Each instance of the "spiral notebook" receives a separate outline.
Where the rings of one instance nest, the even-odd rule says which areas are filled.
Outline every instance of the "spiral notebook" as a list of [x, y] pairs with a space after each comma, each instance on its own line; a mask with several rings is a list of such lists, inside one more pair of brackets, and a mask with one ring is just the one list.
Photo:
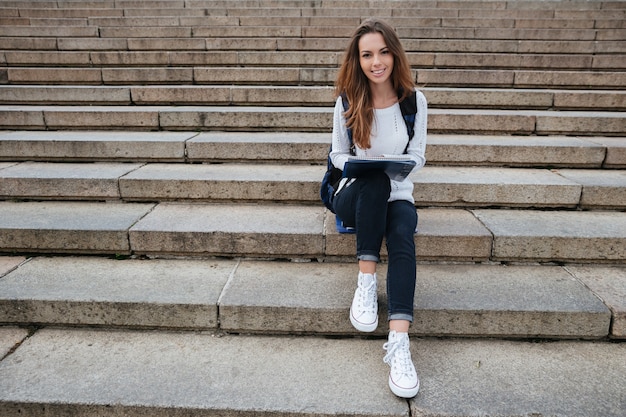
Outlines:
[[356, 178], [371, 170], [383, 170], [392, 180], [401, 181], [407, 177], [416, 165], [415, 161], [404, 155], [394, 155], [396, 156], [373, 157], [364, 157], [350, 156], [344, 167], [343, 176], [350, 178]]

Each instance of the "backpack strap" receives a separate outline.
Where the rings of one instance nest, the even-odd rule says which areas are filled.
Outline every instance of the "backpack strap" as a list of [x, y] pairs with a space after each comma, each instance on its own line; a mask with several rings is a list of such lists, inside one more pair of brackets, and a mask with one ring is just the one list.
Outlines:
[[417, 108], [416, 95], [417, 94], [413, 93], [404, 100], [400, 102], [400, 108], [407, 128], [407, 132], [409, 137], [409, 141], [413, 138], [414, 134], [414, 127], [415, 119], [417, 112]]

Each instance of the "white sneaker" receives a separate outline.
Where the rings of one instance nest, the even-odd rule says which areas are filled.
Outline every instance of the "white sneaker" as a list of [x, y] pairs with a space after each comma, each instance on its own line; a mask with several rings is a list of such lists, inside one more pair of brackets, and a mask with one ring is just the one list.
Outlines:
[[411, 398], [418, 394], [420, 383], [411, 357], [408, 333], [398, 333], [392, 329], [389, 334], [388, 342], [382, 346], [387, 352], [383, 360], [391, 367], [388, 381], [390, 389], [395, 395], [405, 398]]
[[376, 274], [364, 274], [359, 272], [357, 287], [354, 296], [350, 311], [350, 320], [353, 326], [358, 330], [364, 332], [372, 332], [377, 328], [378, 322], [378, 312], [377, 285]]

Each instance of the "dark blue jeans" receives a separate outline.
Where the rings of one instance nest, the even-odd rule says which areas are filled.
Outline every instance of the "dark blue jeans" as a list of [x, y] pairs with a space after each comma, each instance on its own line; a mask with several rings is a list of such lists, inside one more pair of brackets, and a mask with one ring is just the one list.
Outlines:
[[389, 320], [413, 320], [413, 308], [416, 277], [416, 265], [414, 235], [417, 224], [417, 213], [413, 204], [405, 200], [388, 202], [391, 188], [389, 177], [383, 172], [374, 172], [367, 176], [360, 177], [346, 188], [341, 189], [334, 199], [333, 206], [336, 213], [346, 226], [356, 227], [356, 249], [357, 259], [379, 262], [383, 236], [386, 241], [388, 254], [387, 291]]

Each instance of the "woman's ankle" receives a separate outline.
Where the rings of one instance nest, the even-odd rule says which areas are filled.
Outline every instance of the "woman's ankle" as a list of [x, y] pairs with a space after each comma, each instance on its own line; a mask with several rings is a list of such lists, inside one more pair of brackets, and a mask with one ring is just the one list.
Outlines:
[[410, 325], [410, 321], [406, 320], [390, 320], [389, 323], [389, 331], [394, 330], [398, 333], [408, 333]]
[[360, 260], [358, 263], [359, 267], [359, 271], [365, 274], [375, 274], [376, 270], [377, 263], [374, 261]]

